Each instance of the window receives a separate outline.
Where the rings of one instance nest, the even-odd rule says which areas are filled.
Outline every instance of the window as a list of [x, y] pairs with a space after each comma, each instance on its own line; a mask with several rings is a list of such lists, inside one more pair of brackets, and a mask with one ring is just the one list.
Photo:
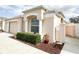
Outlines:
[[61, 23], [63, 23], [63, 18], [61, 18]]
[[31, 32], [38, 33], [39, 33], [39, 20], [35, 19], [32, 19], [31, 22]]

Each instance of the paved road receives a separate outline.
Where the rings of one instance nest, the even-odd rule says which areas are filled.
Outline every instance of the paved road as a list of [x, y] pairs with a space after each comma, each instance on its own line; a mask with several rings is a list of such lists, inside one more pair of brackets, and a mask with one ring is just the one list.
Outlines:
[[49, 54], [45, 52], [30, 46], [21, 42], [11, 38], [8, 36], [12, 36], [12, 34], [4, 33], [5, 32], [1, 33], [0, 34], [0, 52], [1, 54], [6, 53], [21, 53], [34, 54]]

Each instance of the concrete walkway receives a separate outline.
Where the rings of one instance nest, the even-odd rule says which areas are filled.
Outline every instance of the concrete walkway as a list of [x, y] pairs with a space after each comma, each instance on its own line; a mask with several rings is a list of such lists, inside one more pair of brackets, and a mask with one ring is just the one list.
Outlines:
[[21, 42], [11, 38], [8, 36], [12, 36], [12, 34], [10, 34], [2, 32], [1, 34], [0, 32], [0, 54], [7, 53], [21, 53], [34, 54], [49, 54], [45, 52], [30, 46]]
[[63, 53], [67, 53], [70, 54], [68, 53], [73, 54], [79, 54], [79, 39], [75, 38], [67, 37], [63, 40], [65, 40], [65, 44], [61, 52], [61, 54]]

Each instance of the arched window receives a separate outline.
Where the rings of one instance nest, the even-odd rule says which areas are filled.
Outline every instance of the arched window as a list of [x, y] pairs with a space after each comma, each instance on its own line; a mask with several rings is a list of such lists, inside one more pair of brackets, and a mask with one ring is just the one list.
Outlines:
[[61, 23], [63, 23], [63, 18], [61, 18]]
[[39, 20], [38, 20], [35, 18], [34, 17], [31, 21], [31, 32], [38, 33], [39, 33]]

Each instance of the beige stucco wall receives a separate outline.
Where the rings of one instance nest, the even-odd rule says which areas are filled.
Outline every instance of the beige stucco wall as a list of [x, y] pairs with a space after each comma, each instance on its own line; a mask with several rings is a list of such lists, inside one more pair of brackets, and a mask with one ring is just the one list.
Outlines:
[[[44, 19], [44, 15], [43, 14], [45, 11], [42, 9], [38, 9], [34, 10], [24, 13], [24, 17], [26, 17], [26, 18], [31, 15], [34, 15], [38, 17], [36, 18], [40, 20]], [[23, 20], [27, 20], [29, 19], [25, 19]]]
[[54, 26], [55, 28], [61, 24], [61, 18], [57, 17], [54, 13], [53, 17], [54, 15]]
[[[4, 31], [9, 32], [12, 28], [17, 30], [16, 31], [16, 33], [14, 30], [14, 34], [16, 34], [18, 32], [22, 32], [22, 18], [13, 18], [15, 19], [10, 19], [5, 22], [6, 26], [5, 27], [6, 30]], [[12, 26], [14, 27], [9, 28], [9, 25]], [[13, 25], [13, 23], [14, 23], [14, 24]], [[15, 25], [15, 23], [16, 23], [16, 24]], [[13, 31], [12, 32], [13, 34]]]
[[53, 25], [54, 19], [53, 14], [46, 14], [43, 22], [43, 36], [46, 34], [50, 35], [49, 36], [49, 40], [51, 44], [53, 41]]
[[57, 40], [60, 41], [61, 37], [59, 37], [59, 39], [56, 38], [59, 36], [56, 36], [60, 34], [58, 33], [57, 35], [56, 30], [57, 26], [60, 30], [61, 18], [57, 17], [54, 13], [53, 17], [54, 15], [54, 22], [53, 26], [54, 24], [53, 31], [53, 39], [55, 43]]
[[[23, 17], [24, 16], [24, 20], [23, 20], [25, 24], [24, 25], [25, 28], [24, 29], [25, 32], [29, 32], [29, 30], [28, 29], [30, 28], [28, 27], [29, 26], [29, 23], [28, 22], [30, 22], [30, 19], [27, 19], [27, 17], [31, 16], [32, 15], [38, 16], [38, 20], [40, 18], [40, 11], [39, 10], [36, 10], [36, 11], [30, 11], [30, 12], [24, 13]], [[39, 15], [39, 16], [38, 15]]]
[[[56, 42], [56, 41], [62, 41], [62, 37], [61, 36], [63, 36], [64, 33], [60, 33], [61, 32], [61, 30], [63, 30], [64, 31], [63, 25], [62, 27], [60, 27], [60, 24], [61, 24], [61, 18], [57, 17], [54, 13], [49, 13], [45, 15], [45, 18], [43, 22], [43, 35], [48, 34], [49, 35], [49, 39], [51, 44], [52, 42]], [[56, 31], [56, 28], [59, 28], [59, 30], [58, 31]], [[60, 35], [62, 35], [60, 36]], [[61, 28], [62, 28], [62, 29]]]
[[30, 29], [28, 25], [29, 25], [28, 21], [29, 23], [29, 19], [27, 19], [28, 16], [32, 16], [33, 15], [37, 17], [37, 20], [39, 20], [39, 33], [41, 36], [42, 39], [43, 35], [42, 37], [43, 31], [42, 27], [43, 29], [42, 24], [43, 24], [42, 21], [44, 19], [44, 15], [45, 11], [44, 9], [35, 9], [37, 10], [28, 11], [30, 12], [25, 12], [23, 16], [24, 16], [24, 20], [22, 20], [26, 23], [24, 25], [25, 29], [24, 27], [25, 31], [25, 32], [29, 32], [29, 28]]
[[5, 20], [4, 19], [0, 19], [0, 29], [4, 31], [5, 29]]

